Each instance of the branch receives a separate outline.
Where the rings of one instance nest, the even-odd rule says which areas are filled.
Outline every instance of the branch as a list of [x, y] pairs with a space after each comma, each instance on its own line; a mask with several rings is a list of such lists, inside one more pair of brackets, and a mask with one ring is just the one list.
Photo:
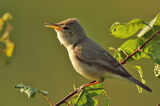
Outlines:
[[70, 93], [68, 93], [70, 94], [65, 97], [60, 101], [53, 106], [59, 106], [60, 104], [67, 103], [66, 100], [78, 93], [78, 92], [82, 90], [86, 87], [89, 86], [100, 83], [99, 81], [95, 81], [95, 80], [87, 84], [81, 86], [74, 91]]
[[53, 104], [48, 96], [49, 95], [44, 94], [44, 95], [49, 103], [51, 105], [49, 106], [53, 106]]
[[125, 64], [128, 60], [129, 59], [138, 52], [147, 44], [155, 37], [159, 34], [160, 34], [160, 31], [158, 31], [152, 35], [149, 39], [140, 46], [130, 55], [125, 58], [120, 64]]
[[74, 91], [70, 93], [68, 93], [70, 94], [65, 97], [60, 101], [53, 106], [59, 106], [61, 104], [66, 103], [66, 100], [73, 96], [86, 87], [82, 85], [82, 86], [78, 88]]
[[59, 105], [67, 102], [65, 101], [77, 93], [83, 89], [78, 89], [80, 88], [77, 89], [74, 91], [70, 93], [68, 93], [70, 94], [65, 97], [60, 101], [53, 106], [59, 106]]
[[[153, 34], [150, 38], [139, 47], [130, 55], [123, 60], [120, 64], [125, 64], [128, 60], [129, 59], [138, 52], [147, 44], [155, 37], [159, 34], [160, 34], [160, 31], [157, 31], [157, 32]], [[76, 94], [83, 89], [85, 88], [83, 87], [87, 87], [82, 85], [81, 87], [70, 93], [68, 94], [70, 95], [68, 95], [61, 100], [53, 106], [58, 106], [64, 103], [66, 103], [66, 99], [67, 100], [71, 97]], [[92, 83], [96, 82], [94, 81], [92, 82], [90, 83]]]

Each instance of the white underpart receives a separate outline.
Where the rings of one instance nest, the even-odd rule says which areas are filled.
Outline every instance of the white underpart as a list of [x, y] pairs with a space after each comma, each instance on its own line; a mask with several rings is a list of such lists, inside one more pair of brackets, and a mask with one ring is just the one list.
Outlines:
[[59, 40], [60, 44], [63, 44], [64, 41], [62, 37], [61, 36], [59, 31], [55, 29], [55, 30], [57, 33], [57, 39]]

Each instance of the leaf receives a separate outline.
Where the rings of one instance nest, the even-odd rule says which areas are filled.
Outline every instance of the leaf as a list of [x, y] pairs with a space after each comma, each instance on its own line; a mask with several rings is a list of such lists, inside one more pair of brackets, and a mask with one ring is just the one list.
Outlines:
[[143, 20], [139, 19], [134, 19], [132, 20], [128, 23], [122, 24], [118, 22], [114, 23], [111, 27], [110, 32], [111, 30], [112, 35], [118, 38], [125, 39], [123, 38], [127, 38], [131, 36], [132, 36], [141, 29], [143, 29], [146, 25], [146, 24]]
[[[135, 68], [139, 73], [141, 80], [142, 83], [145, 84], [145, 81], [143, 77], [143, 72], [141, 68], [141, 66], [134, 66]], [[140, 86], [136, 85], [139, 93], [142, 93], [142, 88]]]
[[44, 94], [42, 95], [47, 95], [48, 93], [48, 92], [44, 90], [40, 90], [40, 93]]
[[29, 86], [27, 86], [23, 84], [19, 84], [15, 85], [15, 88], [17, 88], [21, 91], [19, 92], [25, 93], [28, 97], [29, 98], [34, 98], [37, 93], [40, 93], [46, 95], [48, 94], [48, 92], [43, 90], [40, 90], [36, 88], [32, 88]]
[[158, 64], [160, 64], [160, 42], [156, 42], [153, 44], [152, 45], [150, 48], [149, 56], [153, 59], [154, 59], [154, 61]]
[[156, 77], [160, 79], [160, 64], [156, 64], [155, 62], [154, 67], [154, 73]]
[[0, 32], [2, 29], [4, 24], [7, 23], [6, 25], [5, 26], [6, 28], [4, 29], [6, 29], [4, 33], [0, 36], [0, 43], [4, 44], [5, 46], [5, 48], [1, 48], [1, 53], [2, 51], [5, 55], [6, 56], [9, 58], [12, 56], [14, 49], [15, 45], [13, 44], [15, 43], [10, 40], [10, 33], [12, 29], [11, 23], [10, 25], [8, 22], [7, 24], [8, 20], [11, 20], [12, 19], [12, 15], [9, 13], [5, 13], [2, 17], [1, 19], [0, 17]]
[[151, 36], [152, 34], [153, 36], [153, 33], [159, 30], [160, 30], [160, 14], [158, 14], [153, 20], [149, 22], [148, 26], [147, 26], [142, 30], [141, 30], [137, 36], [139, 37], [143, 37], [142, 36], [147, 38]]
[[144, 91], [143, 90], [140, 86], [136, 85], [137, 89], [140, 94]]
[[104, 89], [104, 92], [103, 92], [106, 97], [106, 99], [105, 106], [109, 106], [109, 98], [106, 91]]
[[[133, 38], [131, 39], [130, 39], [125, 42], [118, 48], [118, 52], [115, 52], [114, 57], [117, 58], [121, 58], [121, 60], [123, 60], [128, 56], [132, 54], [136, 49], [139, 49], [137, 48], [145, 42], [141, 39], [139, 38]], [[148, 53], [149, 52], [147, 48], [146, 47], [141, 50], [144, 52], [138, 52], [129, 59], [128, 61], [141, 59], [142, 58], [149, 58], [149, 56], [145, 53], [147, 52]]]
[[[112, 26], [111, 30], [113, 35], [116, 36], [118, 36], [120, 38], [125, 38], [130, 36], [131, 35], [135, 34], [139, 29], [143, 29], [142, 30], [137, 36], [139, 37], [135, 38], [132, 38], [126, 41], [116, 50], [114, 50], [115, 52], [114, 57], [120, 62], [126, 58], [130, 55], [142, 45], [146, 41], [150, 38], [149, 37], [153, 35], [155, 31], [156, 31], [160, 30], [160, 14], [158, 14], [152, 21], [147, 24], [147, 23], [139, 19], [135, 19], [126, 24], [124, 24], [116, 23], [116, 24]], [[153, 58], [154, 54], [158, 53], [159, 55], [160, 53], [158, 51], [154, 53], [152, 53], [153, 51], [153, 49], [159, 50], [160, 46], [157, 48], [156, 48], [152, 46], [156, 44], [154, 43], [160, 41], [160, 36], [155, 36], [157, 37], [152, 39], [148, 44], [143, 47], [141, 51], [139, 51], [128, 60], [129, 61], [142, 59], [140, 58], [149, 58], [149, 57]], [[155, 56], [156, 60], [160, 60], [158, 59], [160, 56]], [[132, 31], [135, 27], [136, 30]], [[129, 35], [129, 36], [123, 36], [125, 35]], [[133, 33], [131, 34], [129, 34], [131, 32]], [[112, 48], [111, 48], [112, 50], [114, 49]], [[154, 58], [153, 60], [155, 60]]]
[[8, 12], [6, 13], [2, 16], [2, 18], [5, 22], [6, 21], [10, 20], [14, 17], [9, 13]]
[[76, 106], [96, 106], [97, 105], [97, 101], [88, 94], [86, 90], [82, 90], [81, 92], [82, 92], [79, 96], [79, 97], [75, 105]]
[[12, 19], [12, 15], [9, 13], [5, 13], [2, 17], [1, 19], [0, 17], [0, 32], [3, 28], [4, 23], [5, 25], [5, 21], [6, 23], [7, 21]]
[[103, 83], [99, 83], [99, 84], [92, 85], [88, 87], [87, 87], [84, 89], [72, 99], [69, 103], [70, 104], [72, 104], [76, 106], [95, 106], [99, 103], [98, 102], [94, 97], [102, 93], [103, 91], [104, 93], [104, 90]]
[[106, 99], [105, 106], [109, 106], [109, 98], [107, 97]]
[[100, 83], [98, 84], [92, 85], [88, 87], [85, 88], [85, 89], [91, 97], [94, 97], [102, 93], [103, 91], [104, 93], [104, 83]]
[[73, 104], [75, 105], [73, 106], [96, 106], [98, 102], [96, 101], [98, 100], [96, 100], [89, 95], [88, 95], [86, 90], [82, 90], [79, 95], [78, 95], [75, 97], [74, 98], [71, 102]]
[[112, 47], [109, 47], [109, 49], [114, 51], [115, 53], [114, 52], [114, 57], [117, 61], [121, 62], [123, 60], [121, 56], [121, 53], [119, 51]]
[[150, 49], [150, 51], [148, 55], [150, 56], [154, 63], [154, 72], [156, 77], [160, 79], [160, 42], [155, 42], [157, 43], [154, 43]]
[[4, 41], [6, 42], [6, 47], [4, 51], [7, 57], [11, 57], [13, 53], [14, 47], [14, 43], [9, 40]]

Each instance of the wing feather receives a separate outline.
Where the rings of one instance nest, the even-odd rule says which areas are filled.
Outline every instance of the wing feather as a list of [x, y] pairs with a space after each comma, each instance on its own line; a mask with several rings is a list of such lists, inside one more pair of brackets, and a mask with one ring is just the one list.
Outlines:
[[99, 69], [106, 70], [108, 72], [113, 73], [119, 75], [123, 77], [129, 77], [131, 76], [123, 67], [117, 60], [115, 60], [113, 56], [106, 52], [103, 48], [98, 45], [100, 47], [93, 46], [96, 48], [93, 48], [89, 46], [82, 47], [82, 45], [81, 45], [74, 47], [74, 53], [77, 59], [79, 59], [81, 61], [86, 63], [86, 64], [94, 66], [98, 68]]

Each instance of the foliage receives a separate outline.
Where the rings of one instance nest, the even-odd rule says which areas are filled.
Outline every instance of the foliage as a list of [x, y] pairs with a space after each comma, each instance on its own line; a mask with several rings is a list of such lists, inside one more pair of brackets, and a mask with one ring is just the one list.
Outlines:
[[135, 33], [141, 29], [142, 29], [148, 24], [143, 21], [144, 20], [138, 19], [134, 19], [132, 20], [128, 23], [120, 24], [122, 23], [116, 22], [112, 25], [110, 30], [112, 33], [112, 35], [118, 38], [125, 39], [123, 38], [127, 38], [134, 35]]
[[[109, 98], [108, 98], [105, 90], [104, 89], [104, 83], [100, 83], [98, 84], [92, 85], [88, 87], [86, 87], [83, 89], [78, 93], [74, 96], [73, 97], [73, 98], [67, 103], [71, 105], [71, 104], [75, 106], [97, 106], [98, 102], [94, 97], [102, 93], [104, 93], [104, 94], [106, 97], [106, 102], [105, 106], [109, 106]], [[37, 89], [39, 88], [33, 88], [29, 86], [27, 86], [21, 83], [22, 84], [19, 84], [15, 85], [15, 88], [19, 89], [19, 91], [27, 95], [29, 99], [30, 98], [34, 98], [37, 93], [45, 95], [49, 94], [47, 93], [49, 92], [42, 90]]]
[[82, 90], [79, 92], [81, 93], [79, 93], [75, 96], [74, 97], [69, 103], [74, 105], [75, 106], [97, 106], [98, 102], [94, 97], [102, 93], [102, 92], [106, 94], [106, 93], [103, 86], [104, 83], [100, 83], [98, 84], [92, 85], [88, 87], [86, 87]]
[[[12, 15], [9, 13], [5, 13], [0, 19], [0, 31], [1, 33], [0, 34], [2, 34], [0, 37], [0, 43], [2, 46], [0, 48], [0, 52], [4, 54], [6, 57], [10, 58], [12, 56], [14, 48], [14, 42], [11, 41], [10, 37], [10, 33], [12, 29], [12, 27], [10, 23], [10, 22], [12, 19]], [[2, 30], [6, 29], [5, 30], [5, 31]]]
[[15, 85], [15, 88], [18, 88], [20, 92], [25, 93], [28, 97], [29, 98], [34, 98], [37, 93], [44, 94], [42, 95], [47, 95], [48, 93], [49, 92], [42, 90], [37, 89], [39, 88], [32, 88], [29, 86], [27, 86], [21, 83], [22, 84], [19, 84]]
[[[112, 47], [110, 47], [110, 49], [115, 51], [114, 56], [118, 61], [122, 61], [123, 60], [133, 53], [135, 51], [151, 37], [155, 32], [160, 31], [160, 14], [158, 14], [152, 21], [148, 22], [144, 22], [143, 20], [139, 19], [134, 19], [128, 23], [122, 24], [118, 22], [114, 23], [111, 28], [112, 35], [118, 38], [122, 39], [126, 38], [130, 38], [121, 45], [117, 50]], [[154, 72], [157, 78], [160, 78], [160, 37], [158, 36], [157, 36], [154, 38], [138, 52], [131, 57], [128, 61], [133, 61], [138, 60], [143, 58], [152, 59], [155, 65], [154, 70]], [[143, 73], [141, 68], [136, 66], [136, 70], [140, 73], [140, 77], [141, 77], [143, 83], [145, 82], [143, 78]], [[138, 91], [141, 93], [142, 88], [141, 90], [138, 86]], [[131, 38], [129, 37], [134, 36]], [[136, 35], [137, 33], [137, 37]]]
[[[143, 78], [143, 72], [141, 68], [141, 66], [135, 66], [134, 68], [137, 70], [140, 76], [142, 83], [145, 84], [145, 80]], [[142, 88], [137, 85], [136, 85], [139, 93], [142, 93]]]

